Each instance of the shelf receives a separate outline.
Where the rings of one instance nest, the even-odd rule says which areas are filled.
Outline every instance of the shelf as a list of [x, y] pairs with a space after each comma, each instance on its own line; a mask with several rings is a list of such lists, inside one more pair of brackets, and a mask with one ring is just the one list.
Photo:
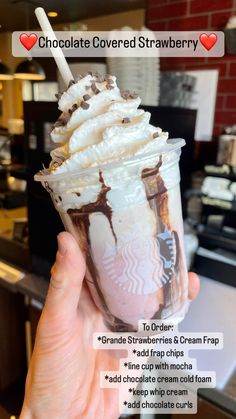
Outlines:
[[13, 165], [8, 166], [8, 170], [11, 176], [15, 177], [15, 178], [24, 180], [28, 180], [29, 176], [28, 170], [27, 170], [26, 166], [22, 165], [17, 165], [11, 164]]
[[234, 201], [228, 201], [217, 198], [211, 198], [207, 196], [202, 196], [201, 200], [203, 205], [206, 206], [208, 206], [218, 208], [222, 210], [224, 210], [236, 212], [236, 202]]
[[26, 244], [2, 237], [0, 235], [0, 259], [6, 260], [5, 261], [24, 269], [29, 269], [31, 262], [29, 247]]
[[198, 231], [197, 233], [199, 240], [200, 246], [201, 246], [209, 248], [214, 248], [218, 247], [232, 251], [236, 253], [236, 243], [235, 239], [223, 236], [223, 235], [220, 231], [215, 233], [216, 234], [204, 231]]
[[225, 165], [205, 165], [204, 169], [207, 176], [220, 177], [222, 177], [228, 179], [232, 181], [236, 181], [236, 167], [230, 166], [227, 164], [223, 164]]

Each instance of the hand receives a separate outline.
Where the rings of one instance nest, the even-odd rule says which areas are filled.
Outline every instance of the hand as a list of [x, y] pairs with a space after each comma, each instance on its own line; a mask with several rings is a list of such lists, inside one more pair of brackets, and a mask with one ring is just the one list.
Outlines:
[[[114, 370], [119, 369], [119, 361], [122, 351], [94, 350], [92, 344], [93, 333], [107, 331], [103, 323], [102, 316], [90, 297], [87, 287], [83, 280], [85, 273], [85, 262], [76, 241], [69, 233], [63, 232], [58, 237], [58, 250], [55, 263], [52, 269], [52, 275], [48, 293], [43, 311], [38, 326], [35, 345], [26, 382], [25, 398], [20, 419], [39, 419], [43, 418], [62, 419], [117, 419], [119, 415], [118, 404], [118, 389], [100, 389], [100, 370]], [[199, 280], [196, 274], [189, 273], [189, 299], [195, 298], [199, 290]]]

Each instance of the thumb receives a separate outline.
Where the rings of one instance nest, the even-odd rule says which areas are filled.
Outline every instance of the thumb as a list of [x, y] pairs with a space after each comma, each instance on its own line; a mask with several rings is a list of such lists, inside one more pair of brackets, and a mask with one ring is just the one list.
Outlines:
[[51, 278], [48, 293], [45, 304], [45, 310], [51, 314], [56, 316], [60, 313], [61, 316], [66, 315], [67, 318], [76, 315], [78, 303], [80, 295], [86, 267], [84, 258], [80, 249], [76, 241], [70, 233], [63, 232], [58, 235], [58, 250], [55, 263], [51, 271]]
[[200, 290], [200, 282], [199, 278], [197, 274], [193, 272], [189, 272], [188, 276], [189, 280], [188, 295], [189, 300], [194, 300], [197, 296]]

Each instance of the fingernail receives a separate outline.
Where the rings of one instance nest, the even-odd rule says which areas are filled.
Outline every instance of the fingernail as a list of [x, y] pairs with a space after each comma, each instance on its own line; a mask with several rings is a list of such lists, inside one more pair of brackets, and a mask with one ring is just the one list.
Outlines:
[[67, 249], [66, 248], [65, 243], [64, 245], [62, 238], [61, 240], [60, 235], [57, 236], [58, 246], [58, 250], [61, 256], [64, 256], [66, 252]]

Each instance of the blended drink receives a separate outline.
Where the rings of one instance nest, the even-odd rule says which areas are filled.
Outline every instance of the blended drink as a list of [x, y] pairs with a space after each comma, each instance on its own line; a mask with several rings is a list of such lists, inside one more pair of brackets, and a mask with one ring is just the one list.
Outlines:
[[128, 91], [121, 92], [117, 86], [115, 77], [89, 73], [84, 76], [80, 76], [77, 82], [71, 82], [68, 88], [59, 98], [59, 108], [62, 112], [51, 133], [52, 140], [59, 145], [51, 153], [52, 160], [49, 169], [43, 170], [35, 176], [49, 192], [67, 230], [73, 234], [86, 258], [87, 264], [86, 280], [94, 301], [103, 314], [106, 325], [113, 331], [136, 331], [140, 319], [183, 319], [188, 307], [188, 283], [183, 241], [183, 228], [179, 182], [179, 164], [180, 149], [184, 144], [184, 140], [168, 140], [168, 133], [149, 124], [150, 114], [138, 108], [141, 101], [137, 95]]

